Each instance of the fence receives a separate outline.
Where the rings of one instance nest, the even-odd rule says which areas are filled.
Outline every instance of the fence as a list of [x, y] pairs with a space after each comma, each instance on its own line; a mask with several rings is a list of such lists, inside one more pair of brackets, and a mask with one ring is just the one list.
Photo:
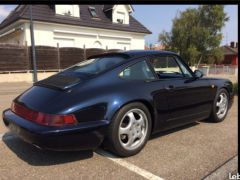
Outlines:
[[[216, 75], [219, 74], [236, 75], [238, 74], [238, 66], [234, 65], [206, 65], [202, 64], [198, 66], [198, 69], [202, 71], [205, 74], [203, 75], [216, 74]], [[197, 65], [194, 66], [197, 67]]]
[[[84, 60], [90, 56], [107, 52], [116, 52], [122, 50], [116, 49], [111, 49], [107, 50], [103, 49], [91, 48], [85, 49], [87, 48], [60, 47], [62, 48], [57, 47], [43, 46], [36, 46], [35, 49], [36, 53], [37, 69], [40, 71], [57, 71], [65, 68]], [[13, 72], [20, 72], [32, 70], [32, 60], [31, 47], [25, 46], [21, 46], [6, 44], [0, 44], [0, 73]]]

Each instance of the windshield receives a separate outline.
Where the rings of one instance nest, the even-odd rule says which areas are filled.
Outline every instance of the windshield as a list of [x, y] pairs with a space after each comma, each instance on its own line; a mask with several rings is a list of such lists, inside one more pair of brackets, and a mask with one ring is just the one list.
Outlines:
[[122, 56], [105, 56], [103, 57], [99, 57], [91, 59], [81, 62], [77, 64], [76, 64], [68, 69], [65, 70], [68, 72], [73, 72], [87, 74], [92, 74], [90, 75], [98, 74], [106, 70], [110, 69], [119, 64], [125, 60], [126, 60], [126, 57]]

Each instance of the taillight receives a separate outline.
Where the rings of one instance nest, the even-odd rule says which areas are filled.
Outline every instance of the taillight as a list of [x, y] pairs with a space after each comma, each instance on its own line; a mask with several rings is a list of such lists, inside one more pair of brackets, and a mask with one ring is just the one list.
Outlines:
[[64, 115], [60, 115], [46, 114], [41, 112], [37, 112], [27, 108], [21, 105], [14, 102], [13, 101], [11, 108], [12, 111], [18, 115], [26, 119], [37, 123], [40, 124], [48, 126], [55, 126], [72, 125], [77, 124], [77, 121], [74, 115], [72, 114]]

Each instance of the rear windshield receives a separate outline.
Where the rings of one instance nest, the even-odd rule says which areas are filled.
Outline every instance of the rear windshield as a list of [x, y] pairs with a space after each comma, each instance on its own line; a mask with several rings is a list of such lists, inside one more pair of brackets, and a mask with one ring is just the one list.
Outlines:
[[106, 56], [102, 57], [98, 57], [90, 59], [87, 60], [79, 63], [65, 70], [68, 72], [73, 72], [86, 74], [95, 75], [93, 74], [98, 74], [104, 71], [112, 68], [123, 62], [123, 61], [127, 59], [127, 57], [123, 56]]

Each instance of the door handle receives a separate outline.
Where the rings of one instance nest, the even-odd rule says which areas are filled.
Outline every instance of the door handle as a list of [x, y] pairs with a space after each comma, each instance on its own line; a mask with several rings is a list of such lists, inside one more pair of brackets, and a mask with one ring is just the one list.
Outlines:
[[173, 90], [175, 87], [172, 85], [170, 85], [164, 88], [167, 90]]

